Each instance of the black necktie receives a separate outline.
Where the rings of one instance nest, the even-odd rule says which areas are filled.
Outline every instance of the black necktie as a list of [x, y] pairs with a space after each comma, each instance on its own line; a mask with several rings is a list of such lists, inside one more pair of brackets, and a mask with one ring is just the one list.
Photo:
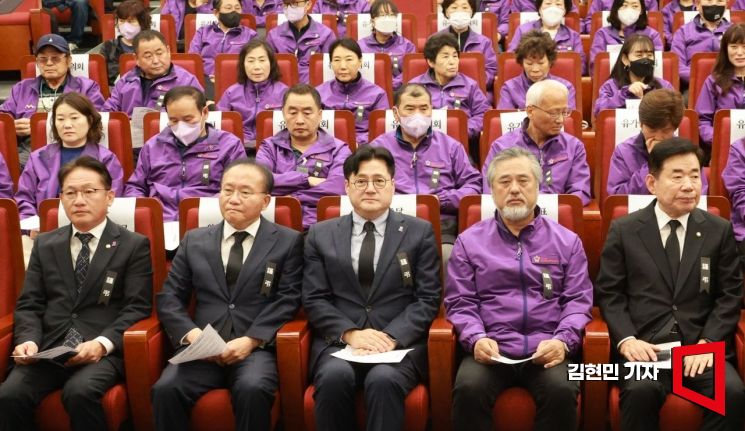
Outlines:
[[369, 297], [374, 277], [375, 233], [375, 225], [369, 221], [364, 224], [363, 229], [366, 233], [361, 246], [359, 257], [358, 278], [364, 294], [365, 298]]
[[75, 272], [76, 288], [76, 293], [79, 294], [85, 281], [90, 263], [90, 252], [89, 243], [93, 236], [92, 234], [79, 232], [74, 235], [82, 242], [82, 247], [77, 257], [74, 272]]
[[680, 265], [680, 246], [677, 234], [677, 230], [682, 224], [677, 220], [670, 220], [668, 224], [670, 227], [670, 234], [665, 245], [665, 250], [672, 275], [673, 285], [677, 283], [677, 278]]
[[236, 283], [243, 264], [243, 242], [250, 233], [242, 231], [238, 231], [233, 233], [235, 241], [230, 250], [226, 270], [226, 283], [229, 291], [232, 291]]

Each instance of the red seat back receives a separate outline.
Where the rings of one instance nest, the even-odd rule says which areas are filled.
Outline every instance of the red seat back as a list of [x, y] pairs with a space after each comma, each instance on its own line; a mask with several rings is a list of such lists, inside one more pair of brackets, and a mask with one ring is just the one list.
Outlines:
[[13, 182], [14, 190], [17, 189], [20, 172], [20, 167], [17, 148], [16, 131], [15, 133], [14, 119], [10, 114], [4, 113], [0, 113], [0, 153], [3, 157], [8, 168], [9, 173]]
[[[388, 97], [389, 104], [393, 104], [392, 75], [392, 70], [391, 59], [389, 55], [380, 53], [374, 53], [374, 83], [385, 90]], [[309, 70], [310, 84], [315, 87], [320, 86], [324, 81], [324, 57], [331, 55], [328, 53], [316, 53], [311, 55], [309, 65]], [[363, 54], [363, 63], [366, 59], [367, 54]], [[329, 70], [332, 77], [334, 72]]]
[[700, 52], [698, 53], [694, 53], [691, 60], [688, 105], [688, 109], [695, 109], [698, 98], [705, 81], [712, 73], [718, 53], [712, 52]]
[[[205, 83], [204, 68], [202, 57], [198, 54], [194, 54], [174, 53], [172, 50], [171, 55], [171, 62], [183, 68], [194, 75], [203, 87]], [[134, 53], [127, 53], [120, 56], [119, 61], [120, 75], [123, 75], [136, 66], [136, 58]]]
[[[338, 139], [348, 144], [353, 153], [356, 148], [356, 140], [354, 119], [354, 115], [349, 111], [332, 111], [334, 114], [334, 136]], [[256, 148], [258, 149], [262, 141], [273, 136], [274, 120], [274, 116], [276, 112], [281, 116], [281, 111], [265, 111], [260, 111], [256, 118]]]
[[[464, 147], [467, 153], [469, 152], [467, 122], [467, 116], [463, 110], [447, 110], [447, 135], [460, 142]], [[391, 112], [388, 119], [392, 119], [392, 110], [375, 110], [370, 113], [369, 120], [369, 142], [371, 142], [376, 138], [386, 132], [387, 120], [387, 113]], [[395, 126], [391, 124], [391, 131]]]
[[[459, 71], [477, 82], [482, 91], [486, 92], [485, 61], [482, 53], [470, 52], [465, 52], [460, 54]], [[404, 55], [403, 66], [403, 82], [407, 83], [412, 79], [429, 71], [429, 66], [423, 54], [419, 53], [410, 53]]]

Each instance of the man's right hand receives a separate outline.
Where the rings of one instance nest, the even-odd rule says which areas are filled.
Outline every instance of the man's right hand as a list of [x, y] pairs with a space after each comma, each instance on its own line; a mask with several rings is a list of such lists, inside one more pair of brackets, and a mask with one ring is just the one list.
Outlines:
[[30, 135], [30, 118], [22, 118], [14, 120], [15, 127], [17, 135], [25, 137]]
[[383, 353], [393, 350], [396, 346], [396, 344], [386, 333], [369, 328], [368, 329], [358, 330], [350, 330], [345, 332], [342, 337], [343, 342], [355, 349], [363, 349], [378, 353]]
[[625, 357], [629, 362], [642, 361], [656, 361], [657, 359], [656, 352], [661, 351], [658, 347], [644, 341], [633, 338], [630, 338], [622, 343], [619, 347], [619, 353]]
[[314, 187], [326, 181], [326, 178], [322, 178], [309, 176], [308, 178], [308, 182], [311, 187]]
[[492, 364], [495, 362], [490, 358], [495, 357], [499, 357], [499, 350], [497, 342], [495, 340], [485, 337], [480, 339], [475, 343], [474, 348], [474, 358], [477, 362], [485, 364]]
[[[12, 353], [12, 356], [30, 356], [38, 353], [38, 346], [33, 342], [29, 341], [16, 346]], [[27, 358], [23, 357], [14, 358], [16, 364], [23, 365], [28, 365], [34, 363], [38, 361], [38, 359]]]
[[197, 340], [197, 338], [201, 335], [202, 331], [200, 328], [195, 328], [191, 330], [187, 333], [187, 334], [184, 341], [188, 344], [191, 344]]
[[629, 85], [628, 89], [630, 93], [631, 93], [640, 99], [644, 96], [644, 92], [647, 88], [648, 86], [642, 82], [640, 80], [639, 82], [635, 82]]

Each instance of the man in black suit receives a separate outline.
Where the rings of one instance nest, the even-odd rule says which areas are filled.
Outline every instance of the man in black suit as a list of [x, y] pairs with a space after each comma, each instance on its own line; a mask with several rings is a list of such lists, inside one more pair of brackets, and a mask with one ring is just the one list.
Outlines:
[[[404, 428], [404, 398], [427, 374], [427, 336], [429, 327], [437, 312], [440, 299], [440, 261], [432, 226], [428, 222], [388, 210], [395, 188], [393, 182], [395, 166], [390, 151], [381, 147], [363, 146], [344, 162], [345, 189], [353, 208], [352, 214], [319, 223], [311, 228], [306, 239], [303, 302], [313, 333], [310, 368], [313, 372], [316, 428], [324, 431], [356, 429], [355, 400], [356, 387], [363, 386], [366, 405], [368, 431], [390, 431]], [[356, 349], [357, 354], [381, 353], [397, 349], [413, 348], [400, 363], [364, 365], [346, 361], [329, 355], [346, 346]]]
[[[46, 394], [61, 387], [63, 404], [71, 419], [72, 429], [85, 431], [106, 429], [106, 422], [100, 397], [123, 376], [122, 335], [127, 328], [150, 314], [152, 298], [152, 274], [149, 242], [146, 237], [126, 230], [108, 219], [107, 211], [114, 199], [111, 176], [104, 165], [91, 157], [83, 156], [62, 167], [58, 173], [62, 204], [71, 224], [38, 236], [35, 241], [21, 294], [17, 302], [14, 317], [15, 365], [5, 382], [0, 387], [0, 430], [28, 430], [34, 428], [34, 409]], [[27, 357], [38, 352], [62, 345], [74, 348], [78, 353], [65, 362], [39, 361]]]
[[[701, 191], [701, 151], [688, 140], [673, 137], [656, 145], [650, 154], [646, 186], [657, 198], [652, 204], [612, 223], [602, 254], [596, 295], [621, 361], [655, 361], [659, 350], [654, 344], [679, 340], [684, 345], [723, 341], [727, 343], [729, 361], [734, 358], [733, 337], [739, 317], [742, 298], [742, 274], [731, 223], [697, 208]], [[671, 389], [671, 372], [662, 369], [657, 380], [621, 380], [621, 406], [622, 428], [626, 430], [655, 430], [659, 428], [659, 411]], [[742, 430], [745, 404], [743, 384], [732, 364], [726, 362], [726, 415], [722, 416], [705, 408], [703, 430]], [[684, 385], [713, 399], [713, 354], [685, 356], [684, 361]]]
[[[294, 316], [299, 306], [303, 262], [301, 233], [275, 224], [260, 215], [270, 202], [273, 180], [272, 173], [252, 160], [245, 159], [232, 162], [224, 172], [221, 182], [219, 200], [224, 222], [188, 232], [180, 245], [162, 292], [157, 297], [158, 315], [174, 347], [180, 349], [195, 341], [207, 324], [211, 324], [227, 342], [227, 347], [219, 356], [206, 360], [168, 365], [153, 388], [152, 395], [156, 428], [160, 430], [188, 430], [191, 408], [204, 393], [227, 385], [231, 391], [237, 430], [270, 430], [271, 410], [278, 384], [278, 377], [274, 341], [277, 330]], [[189, 305], [193, 298], [195, 302], [194, 315], [189, 314]]]

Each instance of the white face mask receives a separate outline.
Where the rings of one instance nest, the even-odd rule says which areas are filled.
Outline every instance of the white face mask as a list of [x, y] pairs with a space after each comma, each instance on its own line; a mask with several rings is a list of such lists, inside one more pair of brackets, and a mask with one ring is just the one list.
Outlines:
[[564, 9], [557, 6], [550, 6], [540, 11], [540, 13], [543, 24], [549, 27], [554, 27], [560, 24], [565, 14]]
[[299, 21], [303, 19], [305, 15], [305, 7], [286, 6], [284, 11], [288, 21], [293, 22], [293, 23]]
[[471, 19], [471, 13], [466, 12], [457, 11], [459, 12], [454, 12], [450, 14], [448, 20], [453, 29], [458, 30], [463, 30], [467, 29], [470, 25]]
[[119, 31], [123, 38], [130, 41], [134, 39], [135, 36], [139, 33], [141, 29], [139, 24], [134, 24], [127, 22], [121, 22], [119, 25]]
[[199, 137], [203, 128], [201, 121], [197, 123], [188, 123], [180, 120], [177, 124], [170, 126], [173, 133], [183, 144], [189, 146], [193, 144]]
[[397, 16], [381, 16], [374, 19], [374, 29], [378, 32], [385, 34], [390, 34], [394, 33], [397, 29]]
[[641, 11], [638, 9], [626, 8], [622, 8], [618, 10], [618, 16], [619, 20], [622, 24], [626, 26], [630, 26], [634, 24], [638, 21]]
[[404, 132], [408, 135], [417, 139], [425, 135], [432, 124], [432, 120], [431, 116], [427, 116], [417, 113], [410, 116], [400, 116], [400, 124]]

